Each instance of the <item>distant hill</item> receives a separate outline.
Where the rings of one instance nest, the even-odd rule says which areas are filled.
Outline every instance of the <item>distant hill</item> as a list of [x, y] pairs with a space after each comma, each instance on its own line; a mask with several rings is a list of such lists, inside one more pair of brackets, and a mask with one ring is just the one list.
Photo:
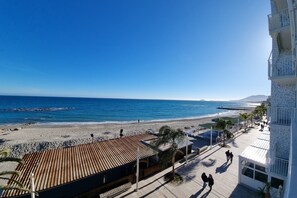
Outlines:
[[269, 96], [263, 95], [253, 95], [239, 100], [237, 101], [250, 102], [259, 102], [266, 101], [268, 97]]

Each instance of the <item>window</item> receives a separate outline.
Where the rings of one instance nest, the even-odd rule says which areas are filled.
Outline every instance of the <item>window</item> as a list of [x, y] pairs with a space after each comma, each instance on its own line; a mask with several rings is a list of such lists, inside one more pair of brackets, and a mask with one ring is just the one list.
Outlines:
[[255, 169], [260, 170], [258, 171], [266, 172], [266, 168], [262, 166], [256, 164], [255, 167]]
[[242, 169], [242, 174], [253, 179], [254, 177], [254, 171], [252, 169], [245, 167]]
[[243, 160], [242, 163], [242, 165], [247, 166], [251, 168], [254, 168], [254, 163], [248, 162], [250, 161]]
[[257, 171], [255, 171], [255, 179], [264, 183], [266, 183], [268, 180], [268, 176], [267, 175]]
[[280, 184], [282, 186], [283, 186], [283, 182], [285, 181], [282, 180], [277, 178], [271, 177], [271, 186], [274, 188], [278, 189]]

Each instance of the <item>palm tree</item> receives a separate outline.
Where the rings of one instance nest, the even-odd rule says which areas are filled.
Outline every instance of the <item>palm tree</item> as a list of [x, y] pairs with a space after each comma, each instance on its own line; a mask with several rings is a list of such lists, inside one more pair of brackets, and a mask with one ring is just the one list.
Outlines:
[[[7, 185], [0, 185], [0, 189], [3, 190], [10, 190], [14, 189], [17, 190], [28, 191], [28, 190], [24, 188], [23, 184], [14, 179], [8, 177], [8, 176], [12, 176], [14, 175], [19, 176], [19, 172], [17, 171], [2, 171], [4, 172], [0, 172], [0, 179], [9, 181]], [[18, 158], [10, 157], [9, 158], [10, 150], [6, 148], [0, 150], [0, 162], [13, 162], [22, 163], [22, 160]]]
[[252, 127], [253, 127], [253, 123], [254, 117], [255, 116], [254, 112], [252, 112], [248, 114], [248, 118], [250, 122]]
[[178, 150], [178, 144], [183, 141], [184, 137], [185, 137], [183, 131], [180, 129], [175, 130], [170, 127], [166, 125], [164, 126], [162, 126], [159, 131], [159, 135], [157, 140], [155, 143], [155, 147], [158, 148], [161, 146], [168, 146], [169, 148], [168, 152], [162, 161], [167, 163], [170, 159], [171, 160], [172, 166], [172, 177], [174, 180], [175, 176], [175, 157], [178, 152], [182, 152]]
[[271, 198], [270, 192], [271, 184], [272, 183], [268, 182], [262, 187], [258, 187], [258, 191], [257, 189], [258, 195], [262, 198]]
[[233, 124], [231, 120], [228, 120], [222, 119], [221, 118], [217, 120], [215, 126], [216, 129], [222, 130], [224, 135], [222, 136], [224, 136], [223, 139], [223, 146], [222, 144], [223, 148], [226, 144], [225, 142], [228, 132], [230, 132], [226, 129], [231, 125], [233, 125]]
[[254, 111], [254, 113], [262, 119], [262, 117], [266, 114], [267, 110], [267, 108], [263, 102], [261, 105], [256, 107]]
[[246, 122], [248, 118], [249, 117], [247, 113], [240, 113], [240, 117], [244, 122], [244, 129], [246, 133], [247, 126]]

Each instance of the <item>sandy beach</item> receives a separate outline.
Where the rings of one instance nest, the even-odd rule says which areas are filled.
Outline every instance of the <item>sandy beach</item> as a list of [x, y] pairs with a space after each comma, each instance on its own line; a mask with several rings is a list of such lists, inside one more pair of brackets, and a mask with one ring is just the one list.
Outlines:
[[[149, 131], [157, 131], [164, 125], [168, 125], [173, 128], [177, 129], [178, 128], [183, 129], [194, 128], [198, 130], [200, 124], [210, 122], [215, 117], [204, 117], [206, 118], [194, 119], [188, 119], [168, 121], [144, 122], [136, 123], [119, 123], [85, 124], [54, 125], [52, 124], [30, 124], [3, 126], [0, 127], [0, 147], [7, 147], [11, 149], [13, 156], [20, 157], [27, 153], [36, 152], [56, 148], [67, 147], [94, 141], [99, 141], [119, 137], [120, 130], [123, 129], [123, 135], [130, 135], [142, 133]], [[239, 111], [235, 111], [228, 115], [235, 116], [239, 114]], [[93, 140], [92, 139], [91, 134], [93, 134]]]
[[[29, 124], [0, 126], [0, 148], [9, 148], [11, 151], [11, 156], [22, 158], [26, 153], [38, 152], [50, 149], [67, 147], [86, 143], [90, 143], [93, 141], [100, 141], [112, 138], [118, 138], [122, 128], [124, 136], [142, 133], [149, 131], [158, 131], [161, 126], [168, 125], [173, 128], [188, 129], [196, 129], [197, 134], [202, 131], [200, 124], [211, 122], [212, 119], [219, 116], [211, 116], [209, 117], [194, 119], [189, 119], [166, 121], [125, 123], [87, 124], [51, 125], [53, 124]], [[0, 163], [0, 171], [7, 170], [15, 170], [17, 163], [12, 162]], [[236, 117], [243, 111], [232, 111], [231, 113], [219, 115], [221, 116]], [[0, 181], [0, 185], [6, 182]], [[94, 136], [92, 141], [91, 134]]]

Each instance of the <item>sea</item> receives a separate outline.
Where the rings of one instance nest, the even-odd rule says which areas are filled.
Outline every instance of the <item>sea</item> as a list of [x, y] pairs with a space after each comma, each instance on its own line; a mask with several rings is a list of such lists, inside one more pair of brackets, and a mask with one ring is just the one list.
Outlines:
[[243, 102], [225, 101], [193, 101], [171, 100], [130, 99], [95, 98], [81, 98], [59, 97], [7, 96], [0, 96], [0, 125], [21, 124], [29, 123], [34, 124], [89, 124], [112, 123], [122, 123], [145, 122], [188, 119], [200, 118], [220, 114], [229, 114], [229, 111], [217, 109], [217, 107], [241, 107], [248, 106], [248, 104]]

